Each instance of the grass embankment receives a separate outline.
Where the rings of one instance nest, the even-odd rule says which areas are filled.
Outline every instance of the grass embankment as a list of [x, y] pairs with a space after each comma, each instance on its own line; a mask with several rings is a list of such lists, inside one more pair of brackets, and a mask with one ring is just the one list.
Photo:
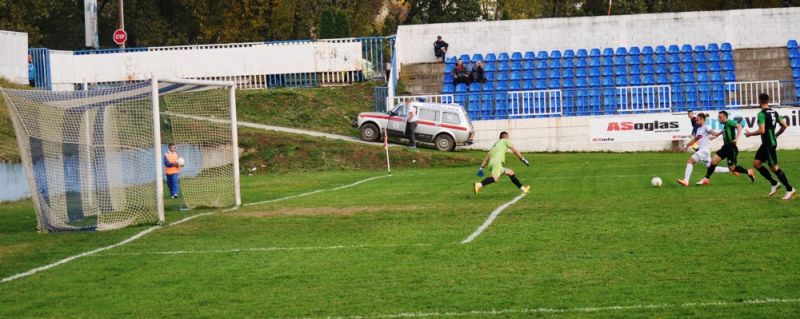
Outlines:
[[[14, 130], [4, 98], [0, 95], [0, 162], [19, 162], [20, 160]], [[12, 83], [0, 76], [0, 87], [16, 89], [22, 89], [29, 88], [28, 86], [24, 86]]]

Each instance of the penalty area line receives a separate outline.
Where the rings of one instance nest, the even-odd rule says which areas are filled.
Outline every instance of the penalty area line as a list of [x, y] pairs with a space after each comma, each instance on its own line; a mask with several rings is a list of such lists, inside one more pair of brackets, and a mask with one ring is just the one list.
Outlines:
[[[93, 255], [111, 249], [122, 246], [141, 238], [150, 233], [158, 229], [166, 227], [172, 227], [196, 218], [239, 209], [239, 207], [234, 207], [226, 209], [199, 214], [187, 217], [164, 226], [153, 226], [142, 231], [118, 243], [98, 248], [93, 250], [68, 257], [46, 265], [34, 268], [28, 271], [0, 279], [0, 283], [4, 283], [36, 274], [73, 261], [77, 259]], [[301, 194], [288, 196], [271, 200], [255, 203], [245, 204], [242, 206], [248, 206], [260, 204], [276, 202], [294, 198], [302, 197], [323, 192], [340, 190], [351, 187], [373, 180], [380, 178], [388, 177], [388, 175], [378, 176], [365, 179], [349, 184], [332, 188], [319, 190]]]
[[395, 248], [418, 247], [425, 247], [438, 246], [434, 244], [418, 243], [420, 244], [400, 244], [352, 245], [318, 246], [282, 247], [261, 247], [239, 248], [216, 250], [190, 250], [168, 251], [141, 252], [119, 253], [98, 254], [94, 257], [132, 256], [151, 255], [179, 255], [202, 254], [225, 254], [251, 252], [271, 252], [294, 251], [325, 251], [348, 250], [380, 248]]
[[490, 226], [493, 222], [503, 211], [523, 198], [526, 194], [522, 193], [510, 201], [500, 206], [494, 210], [484, 222], [481, 226], [480, 226], [470, 235], [461, 242], [461, 244], [466, 244], [472, 242], [476, 238]]

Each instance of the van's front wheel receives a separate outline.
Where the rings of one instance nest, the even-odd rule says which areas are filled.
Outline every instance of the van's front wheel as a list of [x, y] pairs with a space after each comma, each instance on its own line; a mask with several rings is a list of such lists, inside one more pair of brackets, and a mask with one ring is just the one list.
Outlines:
[[438, 150], [448, 152], [453, 151], [455, 147], [455, 143], [453, 139], [453, 138], [446, 134], [441, 134], [436, 137], [434, 141], [435, 145]]
[[380, 133], [378, 128], [375, 124], [371, 123], [366, 123], [360, 127], [360, 136], [362, 140], [370, 142], [374, 142], [378, 141], [380, 137]]

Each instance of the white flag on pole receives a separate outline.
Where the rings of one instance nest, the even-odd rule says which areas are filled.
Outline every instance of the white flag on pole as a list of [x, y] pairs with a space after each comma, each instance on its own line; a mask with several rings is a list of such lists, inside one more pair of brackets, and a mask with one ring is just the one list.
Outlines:
[[97, 13], [97, 0], [84, 0], [85, 29], [85, 46], [88, 47], [99, 48], [98, 22]]

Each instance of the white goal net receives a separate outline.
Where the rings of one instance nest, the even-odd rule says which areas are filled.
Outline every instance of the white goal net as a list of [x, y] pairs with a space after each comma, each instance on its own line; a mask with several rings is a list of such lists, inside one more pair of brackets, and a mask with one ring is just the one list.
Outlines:
[[117, 87], [83, 91], [57, 92], [1, 89], [11, 116], [37, 215], [38, 226], [41, 231], [96, 230], [116, 229], [132, 225], [164, 221], [164, 178], [163, 155], [168, 143], [176, 143], [177, 151], [185, 161], [179, 175], [181, 198], [188, 207], [226, 207], [240, 205], [238, 182], [238, 152], [236, 135], [234, 90], [231, 83], [200, 81], [165, 80], [144, 82]]

